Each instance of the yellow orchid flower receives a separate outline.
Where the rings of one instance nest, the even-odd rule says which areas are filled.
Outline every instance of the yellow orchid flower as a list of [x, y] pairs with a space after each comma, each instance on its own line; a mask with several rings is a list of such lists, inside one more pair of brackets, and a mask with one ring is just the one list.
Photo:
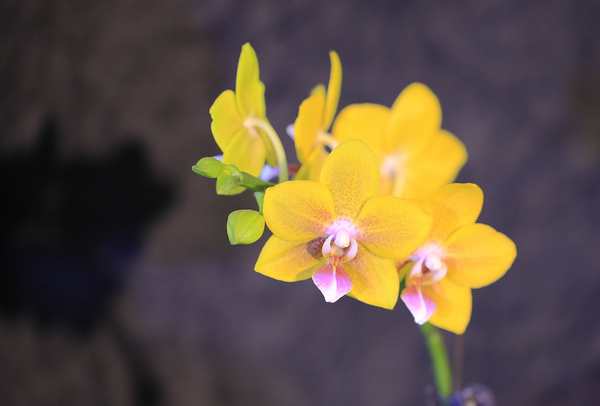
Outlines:
[[263, 248], [255, 266], [257, 272], [276, 279], [291, 282], [311, 278], [329, 303], [347, 294], [365, 303], [390, 309], [397, 303], [399, 289], [399, 281], [394, 260], [401, 256], [406, 256], [422, 243], [430, 230], [431, 216], [420, 206], [408, 200], [392, 196], [378, 196], [379, 178], [379, 165], [376, 158], [367, 145], [359, 140], [350, 140], [341, 144], [331, 152], [324, 164], [319, 182], [304, 180], [293, 180], [268, 188], [264, 197], [263, 213], [267, 225], [273, 234]]
[[384, 106], [375, 104], [355, 104], [344, 108], [337, 117], [332, 130], [333, 137], [340, 142], [349, 139], [361, 139], [371, 147], [377, 156], [381, 165], [381, 177], [380, 194], [391, 194], [402, 197], [425, 199], [438, 188], [454, 180], [467, 159], [465, 146], [452, 134], [440, 128], [441, 122], [441, 107], [435, 94], [426, 86], [420, 83], [413, 83], [402, 91], [390, 109]]
[[489, 285], [503, 276], [512, 264], [516, 256], [516, 245], [506, 236], [487, 225], [475, 223], [480, 213], [483, 202], [483, 192], [476, 184], [449, 184], [436, 191], [429, 200], [433, 219], [431, 231], [425, 243], [409, 256], [409, 262], [402, 266], [399, 274], [406, 280], [406, 286], [400, 296], [413, 315], [417, 324], [429, 323], [461, 335], [469, 323], [472, 305], [471, 289]]
[[308, 98], [303, 101], [299, 108], [298, 116], [294, 124], [294, 140], [297, 156], [301, 166], [296, 178], [318, 181], [321, 169], [328, 154], [325, 150], [324, 145], [332, 149], [338, 144], [327, 134], [337, 110], [341, 88], [342, 73], [340, 60], [338, 54], [334, 51], [330, 51], [331, 69], [327, 92], [322, 84], [315, 87]]
[[[238, 64], [235, 92], [231, 90], [226, 90], [218, 96], [209, 111], [212, 118], [211, 129], [216, 142], [223, 153], [222, 162], [228, 164], [233, 164], [240, 170], [254, 176], [258, 176], [263, 168], [266, 159], [269, 165], [273, 167], [277, 164], [277, 155], [273, 144], [272, 129], [266, 117], [266, 110], [264, 97], [265, 87], [259, 78], [259, 67], [256, 53], [249, 43], [243, 45]], [[239, 193], [246, 189], [240, 187], [235, 189], [231, 194]], [[220, 183], [217, 179], [217, 189]]]

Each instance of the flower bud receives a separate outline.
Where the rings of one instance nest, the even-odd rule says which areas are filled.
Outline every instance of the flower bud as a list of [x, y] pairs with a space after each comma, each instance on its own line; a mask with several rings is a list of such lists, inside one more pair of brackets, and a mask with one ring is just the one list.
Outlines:
[[227, 225], [227, 232], [231, 245], [246, 244], [251, 244], [258, 240], [262, 235], [264, 231], [265, 223], [263, 216], [258, 212], [254, 210], [238, 210], [231, 213], [228, 218]]
[[223, 164], [218, 160], [214, 158], [210, 157], [206, 157], [199, 160], [192, 168], [193, 171], [203, 176], [210, 178], [216, 178], [222, 173], [223, 169]]

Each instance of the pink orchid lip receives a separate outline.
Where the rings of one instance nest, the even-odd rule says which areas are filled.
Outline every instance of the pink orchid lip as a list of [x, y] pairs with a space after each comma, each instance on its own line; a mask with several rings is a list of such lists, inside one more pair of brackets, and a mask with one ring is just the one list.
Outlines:
[[401, 294], [401, 298], [413, 316], [415, 323], [421, 325], [428, 321], [434, 313], [436, 309], [435, 304], [432, 299], [422, 292], [420, 288], [412, 285], [408, 285]]
[[343, 219], [337, 221], [325, 230], [329, 234], [322, 247], [322, 253], [324, 257], [336, 256], [340, 258], [344, 263], [354, 259], [358, 252], [358, 244], [354, 237], [358, 234], [355, 226], [348, 220]]
[[414, 262], [409, 274], [409, 281], [419, 279], [419, 284], [428, 285], [438, 282], [446, 276], [447, 271], [447, 267], [443, 260], [444, 251], [437, 243], [429, 242], [417, 249], [409, 258]]
[[325, 298], [326, 302], [333, 303], [351, 291], [352, 287], [352, 281], [350, 277], [342, 267], [338, 265], [337, 266], [327, 263], [313, 274], [312, 280], [319, 289]]

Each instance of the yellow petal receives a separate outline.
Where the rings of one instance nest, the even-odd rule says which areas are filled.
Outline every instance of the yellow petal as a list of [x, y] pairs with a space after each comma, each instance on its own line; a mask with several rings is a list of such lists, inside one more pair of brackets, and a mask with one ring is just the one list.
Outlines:
[[373, 152], [365, 143], [359, 140], [349, 140], [339, 145], [331, 152], [322, 169], [321, 176], [321, 182], [331, 191], [335, 204], [335, 211], [338, 218], [352, 220], [356, 218], [361, 207], [366, 200], [377, 194], [379, 181], [379, 165]]
[[357, 240], [363, 244], [372, 252], [378, 256], [395, 259], [407, 256], [422, 244], [428, 236], [432, 221], [432, 217], [418, 205], [404, 199], [389, 195], [387, 196], [377, 196], [370, 199], [365, 203], [354, 223], [359, 233]]
[[512, 264], [516, 256], [516, 246], [508, 237], [489, 226], [477, 223], [462, 227], [453, 233], [443, 244], [445, 255], [444, 260], [448, 268], [448, 277], [457, 284], [473, 288], [489, 285], [504, 275]]
[[398, 299], [399, 289], [399, 283], [398, 274], [394, 265], [393, 261], [376, 256], [359, 244], [357, 256], [352, 260], [342, 265], [351, 278], [353, 283], [353, 287], [349, 295], [365, 303], [375, 306], [382, 307], [388, 309], [393, 309]]
[[323, 87], [319, 86], [315, 90], [308, 98], [303, 101], [299, 108], [298, 116], [294, 124], [294, 140], [297, 156], [300, 163], [305, 163], [313, 151], [315, 147], [317, 137], [321, 129], [324, 105], [325, 105], [325, 92]]
[[[242, 171], [258, 177], [264, 165], [264, 145], [261, 139], [258, 135], [250, 136], [246, 128], [242, 127], [232, 138], [223, 154], [223, 163], [232, 164]], [[216, 187], [218, 194], [235, 195], [243, 192], [247, 189], [243, 187], [237, 187], [232, 190], [226, 189], [223, 186], [231, 181], [230, 175], [223, 173], [217, 178]]]
[[335, 220], [335, 214], [333, 200], [330, 192], [325, 186], [315, 182], [300, 180], [295, 180], [282, 183], [267, 189], [264, 199], [263, 213], [267, 224], [272, 233], [281, 238], [292, 241], [299, 241], [311, 239], [325, 234], [327, 229]]
[[238, 66], [236, 80], [236, 101], [239, 112], [244, 118], [251, 117], [265, 118], [264, 84], [259, 79], [259, 66], [256, 54], [254, 50], [249, 43], [243, 44]]
[[[270, 140], [265, 131], [261, 128], [254, 128], [260, 135], [262, 139], [265, 150], [265, 154], [266, 160], [269, 166], [273, 167], [273, 168], [277, 166], [277, 156], [274, 148]], [[263, 118], [265, 122], [269, 123], [267, 119]]]
[[384, 128], [389, 117], [390, 111], [387, 107], [375, 104], [366, 104], [356, 104], [348, 106], [341, 110], [334, 123], [332, 131], [332, 135], [337, 141], [341, 142], [352, 139], [359, 139], [365, 142], [373, 151], [381, 164], [381, 146]]
[[260, 254], [254, 269], [262, 274], [278, 280], [289, 282], [303, 280], [311, 278], [314, 270], [324, 264], [325, 260], [323, 256], [316, 257], [311, 255], [307, 249], [307, 245], [305, 242], [289, 241], [272, 236], [267, 241]]
[[441, 108], [438, 100], [434, 93], [426, 86], [420, 83], [413, 83], [403, 90], [392, 106], [390, 118], [386, 128], [383, 147], [390, 153], [400, 152], [404, 154], [418, 153], [428, 144], [434, 134], [440, 129], [441, 121]]
[[236, 105], [234, 92], [230, 90], [226, 90], [219, 95], [211, 107], [209, 111], [212, 118], [211, 129], [215, 140], [221, 151], [225, 151], [231, 139], [243, 126], [243, 120], [238, 111]]
[[265, 160], [265, 154], [264, 143], [259, 134], [252, 134], [244, 127], [236, 133], [224, 151], [223, 156], [223, 163], [235, 165], [239, 170], [249, 173], [254, 176], [258, 176], [262, 170]]
[[317, 182], [319, 181], [322, 168], [329, 154], [321, 147], [320, 147], [313, 150], [307, 162], [306, 162], [301, 166], [296, 175], [295, 179], [302, 180], [309, 180]]
[[424, 293], [433, 300], [436, 306], [436, 310], [429, 320], [431, 324], [457, 334], [463, 334], [470, 320], [472, 307], [472, 299], [471, 290], [467, 287], [460, 286], [445, 278], [435, 284], [422, 287]]
[[430, 142], [419, 154], [409, 155], [404, 167], [406, 179], [402, 193], [402, 197], [426, 199], [438, 188], [454, 180], [467, 159], [467, 153], [463, 144], [449, 132], [441, 130], [432, 138]]
[[430, 197], [429, 202], [433, 210], [434, 220], [430, 234], [432, 239], [442, 242], [453, 232], [462, 226], [475, 223], [480, 213], [483, 203], [483, 193], [479, 186], [471, 183], [465, 184], [459, 184], [455, 183], [444, 186], [440, 188]]
[[341, 63], [338, 54], [334, 51], [330, 51], [331, 69], [327, 93], [327, 98], [323, 118], [321, 125], [323, 130], [327, 130], [330, 126], [335, 115], [338, 105], [341, 90], [342, 74]]

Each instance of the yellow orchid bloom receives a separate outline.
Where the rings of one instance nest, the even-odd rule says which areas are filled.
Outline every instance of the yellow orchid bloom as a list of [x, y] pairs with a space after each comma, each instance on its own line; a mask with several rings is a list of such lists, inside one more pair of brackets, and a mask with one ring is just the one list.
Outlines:
[[[216, 142], [223, 153], [223, 163], [236, 165], [237, 169], [258, 177], [267, 159], [269, 166], [275, 166], [277, 162], [277, 157], [268, 133], [271, 127], [266, 117], [266, 110], [264, 97], [265, 87], [259, 78], [259, 67], [256, 53], [249, 43], [243, 45], [238, 64], [235, 92], [231, 90], [226, 90], [218, 96], [209, 111], [212, 118], [211, 129]], [[241, 193], [245, 188], [237, 188], [231, 194]]]
[[365, 303], [390, 309], [397, 303], [399, 289], [399, 281], [394, 260], [408, 255], [423, 242], [430, 230], [431, 216], [419, 205], [408, 200], [392, 196], [378, 196], [379, 178], [379, 165], [376, 158], [367, 145], [359, 140], [351, 140], [343, 143], [333, 150], [325, 162], [318, 182], [303, 180], [293, 180], [268, 188], [264, 197], [263, 213], [267, 225], [273, 234], [263, 248], [255, 266], [257, 272], [276, 279], [291, 282], [311, 278], [329, 303], [347, 294]]
[[512, 264], [516, 256], [516, 247], [511, 239], [487, 225], [475, 223], [480, 213], [483, 202], [483, 192], [476, 184], [449, 184], [436, 191], [429, 200], [433, 221], [431, 231], [425, 243], [409, 256], [409, 262], [404, 264], [400, 271], [401, 278], [405, 278], [406, 286], [400, 296], [413, 315], [417, 324], [429, 323], [458, 334], [463, 334], [470, 320], [472, 304], [471, 289], [489, 285], [503, 276]]
[[454, 180], [467, 159], [465, 146], [454, 136], [441, 128], [441, 107], [435, 94], [425, 85], [414, 82], [402, 91], [391, 108], [375, 104], [355, 104], [344, 108], [337, 117], [332, 130], [333, 137], [340, 142], [349, 139], [361, 139], [369, 145], [378, 157], [381, 167], [381, 177], [380, 194], [391, 194], [402, 197], [425, 199], [438, 188]]
[[321, 169], [328, 154], [323, 146], [333, 149], [337, 144], [327, 132], [330, 127], [336, 112], [340, 96], [342, 75], [341, 64], [338, 54], [334, 51], [330, 51], [331, 69], [327, 92], [322, 84], [315, 87], [308, 98], [303, 101], [299, 108], [298, 116], [294, 124], [294, 140], [297, 156], [301, 166], [296, 178], [318, 181]]

